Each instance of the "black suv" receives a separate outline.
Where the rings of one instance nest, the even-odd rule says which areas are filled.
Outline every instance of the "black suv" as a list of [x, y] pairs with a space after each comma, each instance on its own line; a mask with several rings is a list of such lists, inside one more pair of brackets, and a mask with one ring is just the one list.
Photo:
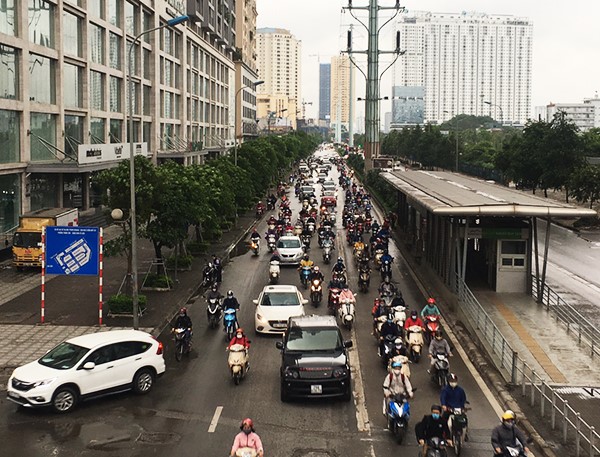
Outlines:
[[281, 383], [281, 401], [285, 402], [292, 398], [318, 398], [341, 397], [344, 401], [348, 401], [352, 398], [351, 375], [348, 359], [347, 348], [352, 347], [352, 341], [344, 341], [334, 316], [323, 316], [312, 315], [306, 316], [290, 317], [287, 330], [283, 336], [283, 341], [275, 343], [282, 353], [282, 363], [280, 371]]

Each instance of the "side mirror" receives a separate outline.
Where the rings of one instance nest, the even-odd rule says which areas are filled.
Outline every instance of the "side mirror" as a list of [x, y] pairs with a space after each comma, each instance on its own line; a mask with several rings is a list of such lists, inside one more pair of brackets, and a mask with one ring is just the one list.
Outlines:
[[258, 299], [253, 299], [252, 302], [256, 305], [258, 305]]
[[280, 350], [283, 350], [283, 342], [279, 341], [277, 342], [276, 343], [276, 348]]
[[308, 299], [304, 299], [303, 297], [302, 302], [302, 304], [308, 304], [309, 302], [309, 300]]
[[93, 370], [95, 367], [96, 366], [95, 363], [90, 361], [91, 362], [87, 362], [83, 365], [83, 369], [86, 370]]
[[343, 347], [348, 348], [353, 347], [353, 342], [351, 340], [347, 340], [343, 342]]

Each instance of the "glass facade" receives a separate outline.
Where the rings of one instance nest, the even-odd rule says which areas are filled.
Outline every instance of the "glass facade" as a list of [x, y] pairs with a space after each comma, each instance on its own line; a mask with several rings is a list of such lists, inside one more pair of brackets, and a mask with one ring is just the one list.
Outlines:
[[78, 153], [78, 145], [83, 143], [83, 124], [84, 118], [80, 116], [66, 115], [64, 117], [64, 130], [65, 140], [64, 149], [66, 154], [71, 158], [76, 158]]
[[105, 132], [106, 126], [106, 120], [102, 118], [90, 118], [90, 143], [95, 144], [101, 144], [105, 143], [106, 136]]
[[0, 98], [11, 99], [16, 99], [18, 95], [18, 51], [14, 48], [6, 46], [0, 45]]
[[109, 135], [110, 139], [110, 143], [122, 143], [122, 121], [118, 119], [110, 119], [110, 130]]
[[58, 207], [58, 184], [59, 176], [55, 174], [32, 174], [30, 178], [31, 194], [31, 210], [33, 211], [45, 208]]
[[17, 24], [17, 20], [18, 18], [15, 7], [15, 0], [4, 0], [0, 2], [0, 33], [12, 36], [16, 36]]
[[89, 29], [88, 35], [89, 45], [89, 56], [92, 62], [100, 64], [104, 64], [105, 60], [104, 53], [105, 55], [104, 34], [104, 29], [94, 24], [90, 24]]
[[121, 38], [118, 34], [110, 33], [109, 42], [109, 64], [111, 68], [116, 69], [121, 69], [121, 57], [122, 51]]
[[105, 0], [95, 0], [87, 2], [87, 11], [89, 16], [104, 19], [105, 17], [104, 11], [105, 5]]
[[122, 108], [121, 97], [121, 79], [113, 76], [110, 76], [110, 112], [122, 112], [121, 106]]
[[121, 0], [108, 0], [108, 20], [110, 24], [117, 26], [121, 26], [121, 10], [122, 4]]
[[82, 107], [82, 80], [81, 76], [83, 71], [81, 67], [65, 63], [62, 68], [63, 72], [63, 99], [66, 107]]
[[135, 6], [128, 2], [125, 2], [125, 29], [126, 33], [133, 36], [137, 36], [139, 32], [138, 31], [138, 22], [139, 10]]
[[98, 72], [91, 71], [89, 84], [90, 90], [89, 96], [90, 104], [90, 108], [97, 110], [105, 110], [104, 93], [104, 75]]
[[19, 175], [15, 174], [9, 174], [5, 175], [0, 175], [0, 232], [6, 232], [18, 226], [21, 204], [20, 194], [21, 196]]
[[0, 163], [13, 163], [20, 162], [20, 136], [19, 132], [20, 118], [20, 113], [16, 111], [0, 110]]
[[29, 0], [28, 15], [28, 24], [29, 38], [30, 42], [47, 47], [52, 48], [54, 47], [54, 25], [55, 5], [44, 0]]
[[56, 145], [56, 123], [57, 115], [42, 113], [31, 113], [30, 117], [31, 145], [31, 161], [52, 161], [56, 160], [55, 154], [58, 154], [55, 150], [46, 145], [41, 139], [52, 145]]
[[29, 100], [38, 103], [46, 103], [50, 104], [55, 103], [55, 62], [48, 58], [34, 54], [29, 54], [29, 61], [30, 82], [29, 95]]
[[63, 26], [62, 30], [63, 40], [63, 49], [65, 54], [81, 57], [82, 56], [81, 45], [81, 20], [78, 16], [64, 11], [63, 16]]

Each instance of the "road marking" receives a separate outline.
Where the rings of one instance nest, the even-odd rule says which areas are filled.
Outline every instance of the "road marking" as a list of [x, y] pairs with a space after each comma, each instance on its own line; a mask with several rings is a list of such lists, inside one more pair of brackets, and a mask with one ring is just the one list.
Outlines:
[[[356, 411], [357, 427], [359, 432], [367, 432], [370, 437], [371, 429], [365, 401], [364, 387], [358, 351], [357, 347], [349, 351], [350, 364], [354, 380], [353, 394]], [[353, 325], [351, 332], [351, 337], [353, 341], [358, 342], [356, 335], [355, 328]]]
[[208, 433], [214, 433], [218, 423], [221, 413], [223, 409], [223, 406], [218, 406], [216, 409], [208, 429]]

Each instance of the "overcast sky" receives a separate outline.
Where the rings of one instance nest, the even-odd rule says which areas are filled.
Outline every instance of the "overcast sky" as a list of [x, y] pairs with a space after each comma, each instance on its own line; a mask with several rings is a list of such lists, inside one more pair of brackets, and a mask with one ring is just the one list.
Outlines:
[[[533, 21], [532, 114], [533, 106], [544, 105], [550, 102], [582, 102], [584, 97], [593, 97], [600, 89], [600, 0], [573, 0], [569, 2], [553, 0], [406, 0], [400, 3], [410, 11], [423, 11], [457, 13], [463, 11], [513, 15], [526, 17]], [[302, 97], [305, 102], [313, 102], [312, 106], [306, 106], [307, 117], [316, 117], [318, 110], [318, 62], [329, 62], [331, 55], [337, 55], [345, 46], [346, 32], [352, 20], [348, 13], [341, 13], [342, 7], [347, 5], [347, 0], [257, 0], [258, 19], [256, 27], [275, 27], [287, 29], [298, 39], [302, 41]], [[380, 34], [380, 49], [389, 49], [393, 47], [395, 28], [391, 24]], [[364, 29], [360, 26], [354, 29], [354, 50], [366, 48]], [[391, 68], [382, 82], [381, 95], [391, 95]], [[356, 83], [356, 97], [364, 94], [364, 77], [358, 76]], [[353, 0], [354, 6], [368, 6], [368, 0]], [[394, 4], [395, 0], [379, 0], [380, 7]], [[382, 105], [382, 114], [392, 109], [387, 105]], [[383, 67], [388, 58], [382, 58], [380, 72]], [[364, 108], [358, 104], [357, 113], [364, 112]]]

